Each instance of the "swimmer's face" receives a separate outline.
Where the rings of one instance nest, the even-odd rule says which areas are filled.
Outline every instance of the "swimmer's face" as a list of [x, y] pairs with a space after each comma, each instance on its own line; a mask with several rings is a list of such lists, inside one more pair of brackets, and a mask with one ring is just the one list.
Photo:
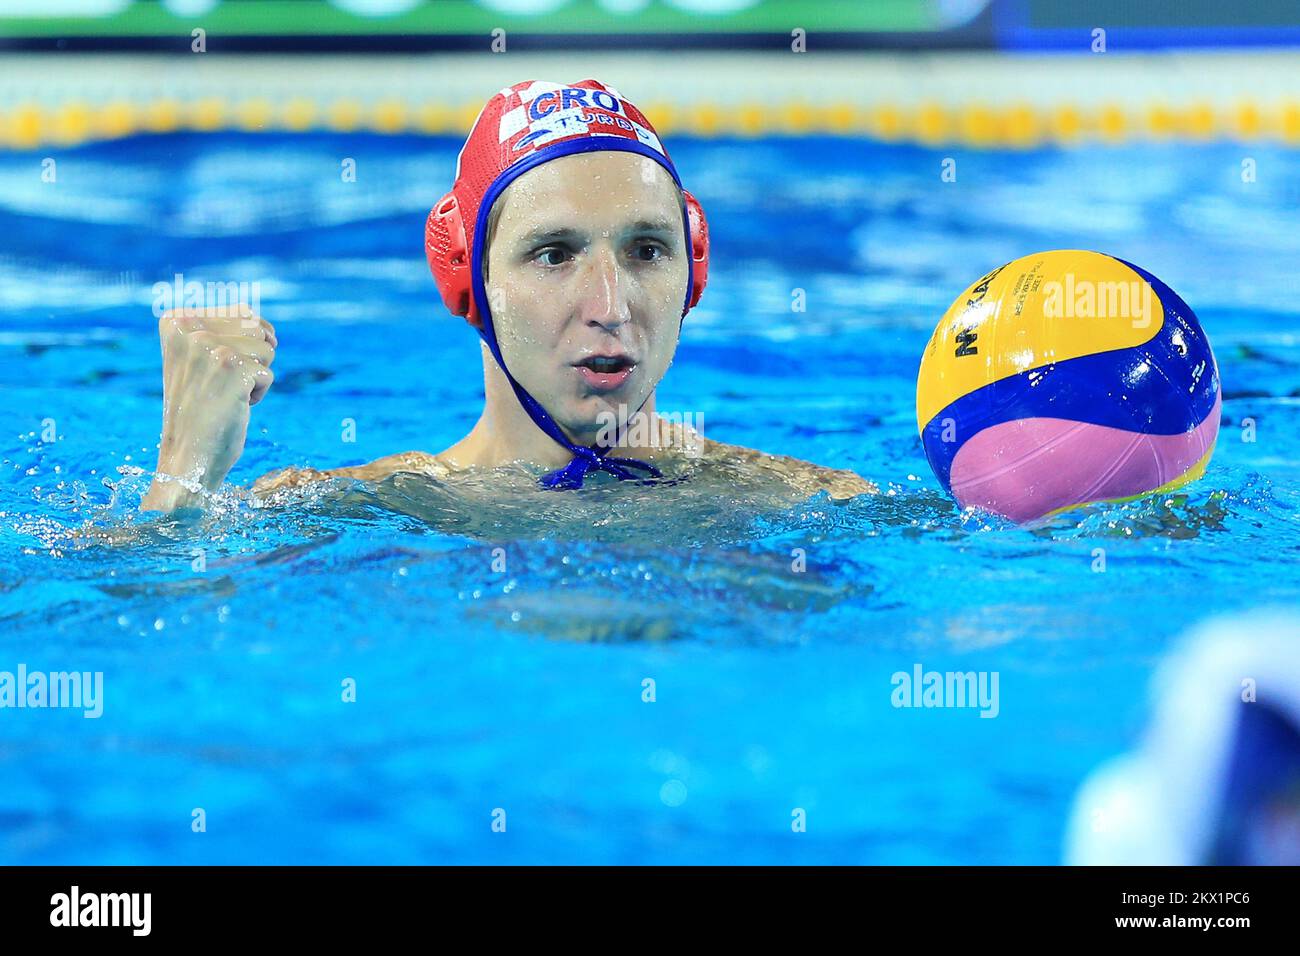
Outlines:
[[620, 424], [640, 407], [665, 373], [675, 353], [689, 265], [678, 189], [666, 169], [650, 159], [628, 152], [598, 151], [553, 159], [521, 175], [502, 194], [495, 205], [496, 229], [488, 235], [486, 288], [499, 345], [510, 372], [575, 440], [589, 445], [616, 415]]

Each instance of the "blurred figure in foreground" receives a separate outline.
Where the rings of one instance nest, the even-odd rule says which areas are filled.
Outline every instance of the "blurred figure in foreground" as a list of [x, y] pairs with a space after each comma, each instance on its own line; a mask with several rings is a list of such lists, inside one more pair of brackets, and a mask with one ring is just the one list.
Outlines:
[[1171, 652], [1157, 672], [1153, 685], [1154, 717], [1141, 744], [1133, 752], [1106, 763], [1088, 777], [1076, 797], [1065, 839], [1065, 864], [1078, 865], [1300, 865], [1300, 615], [1290, 611], [1273, 611], [1213, 620], [1199, 628]]

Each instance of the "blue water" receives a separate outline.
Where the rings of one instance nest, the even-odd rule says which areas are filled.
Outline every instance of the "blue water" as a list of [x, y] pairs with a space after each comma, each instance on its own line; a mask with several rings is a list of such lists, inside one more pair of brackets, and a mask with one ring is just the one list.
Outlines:
[[[162, 280], [255, 281], [280, 338], [274, 389], [257, 409], [232, 487], [284, 465], [338, 466], [410, 449], [441, 451], [474, 424], [482, 398], [476, 335], [442, 311], [420, 251], [423, 216], [450, 181], [458, 144], [446, 138], [215, 136], [148, 137], [65, 150], [0, 155], [0, 669], [103, 671], [104, 715], [95, 721], [70, 710], [0, 710], [0, 863], [692, 862], [1057, 863], [1072, 794], [1094, 766], [1137, 742], [1148, 715], [1147, 683], [1165, 648], [1200, 619], [1266, 604], [1300, 605], [1300, 229], [1300, 154], [1271, 147], [1220, 145], [971, 153], [836, 140], [680, 141], [669, 144], [686, 183], [707, 208], [713, 233], [711, 281], [660, 391], [659, 410], [702, 413], [708, 437], [859, 471], [886, 493], [847, 502], [728, 492], [721, 478], [656, 489], [598, 483], [579, 495], [492, 502], [489, 488], [397, 479], [383, 488], [310, 492], [286, 507], [257, 509], [233, 490], [197, 525], [137, 513], [156, 456], [162, 383], [151, 287]], [[1180, 495], [1087, 509], [1028, 530], [954, 508], [921, 456], [913, 412], [918, 357], [942, 311], [974, 277], [1023, 254], [1056, 247], [1095, 248], [1140, 264], [1165, 280], [1196, 310], [1219, 359], [1224, 425], [1207, 477]], [[892, 707], [892, 674], [914, 668], [998, 672], [1000, 713]], [[957, 159], [957, 182], [940, 181], [943, 158]], [[1256, 182], [1240, 181], [1244, 156], [1256, 160]], [[342, 159], [356, 159], [356, 182], [341, 181]], [[56, 182], [41, 182], [44, 157], [56, 159]], [[341, 701], [344, 679], [356, 680], [356, 702]]]

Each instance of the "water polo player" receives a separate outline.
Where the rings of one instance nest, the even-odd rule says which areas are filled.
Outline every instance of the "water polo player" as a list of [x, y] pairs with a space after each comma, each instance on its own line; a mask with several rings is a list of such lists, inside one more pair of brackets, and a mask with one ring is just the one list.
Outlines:
[[[406, 471], [444, 478], [463, 471], [523, 463], [545, 470], [539, 480], [545, 488], [576, 489], [593, 476], [647, 482], [684, 477], [702, 462], [754, 463], [801, 495], [825, 490], [838, 499], [877, 490], [856, 474], [708, 440], [686, 425], [669, 422], [655, 411], [655, 390], [673, 358], [685, 315], [704, 291], [708, 257], [707, 225], [700, 205], [681, 185], [676, 169], [646, 116], [611, 87], [586, 79], [572, 85], [528, 80], [497, 92], [480, 113], [459, 156], [453, 189], [434, 206], [426, 225], [426, 253], [445, 304], [481, 334], [485, 390], [484, 410], [469, 434], [440, 454], [407, 451], [358, 466], [322, 470], [293, 468], [266, 476], [253, 485], [258, 494], [335, 476], [371, 480]], [[219, 486], [243, 450], [250, 410], [271, 388], [276, 335], [270, 323], [252, 314], [221, 317], [203, 311], [165, 314], [160, 323], [164, 365], [164, 422], [157, 473], [142, 506], [149, 511], [198, 506]]]

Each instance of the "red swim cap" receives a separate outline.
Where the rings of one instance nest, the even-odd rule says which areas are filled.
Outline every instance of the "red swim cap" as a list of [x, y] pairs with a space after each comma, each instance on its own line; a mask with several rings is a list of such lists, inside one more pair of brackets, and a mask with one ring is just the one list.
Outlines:
[[[481, 111], [459, 155], [454, 186], [433, 208], [426, 222], [426, 256], [446, 306], [454, 314], [464, 316], [482, 330], [487, 307], [482, 280], [482, 235], [492, 203], [514, 179], [543, 162], [566, 155], [596, 150], [617, 150], [639, 153], [660, 163], [680, 187], [680, 178], [654, 128], [642, 112], [613, 89], [591, 78], [569, 85], [540, 80], [521, 81], [496, 93]], [[683, 222], [692, 260], [682, 315], [697, 303], [707, 281], [708, 237], [704, 212], [691, 194], [684, 190]]]

